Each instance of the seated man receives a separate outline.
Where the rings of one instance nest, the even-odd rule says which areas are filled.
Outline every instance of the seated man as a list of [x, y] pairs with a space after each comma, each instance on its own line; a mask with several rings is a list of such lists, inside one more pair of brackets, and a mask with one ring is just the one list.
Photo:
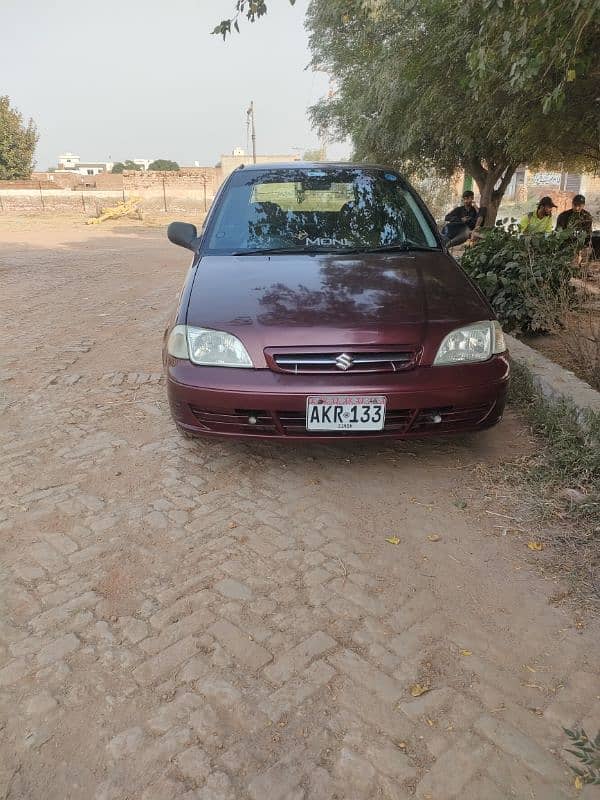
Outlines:
[[445, 216], [446, 225], [444, 227], [442, 233], [451, 241], [460, 234], [468, 230], [468, 235], [470, 235], [474, 229], [479, 228], [483, 223], [485, 216], [485, 209], [477, 209], [474, 200], [474, 193], [470, 190], [466, 190], [463, 194], [463, 205], [455, 208]]
[[547, 234], [553, 232], [552, 209], [557, 208], [550, 196], [544, 196], [539, 201], [535, 212], [530, 212], [522, 218], [519, 224], [521, 232], [528, 235], [537, 234]]
[[556, 231], [560, 230], [569, 231], [575, 234], [580, 232], [584, 234], [584, 242], [588, 245], [592, 231], [592, 216], [585, 208], [585, 196], [578, 194], [573, 197], [571, 209], [564, 211], [558, 215], [556, 223]]

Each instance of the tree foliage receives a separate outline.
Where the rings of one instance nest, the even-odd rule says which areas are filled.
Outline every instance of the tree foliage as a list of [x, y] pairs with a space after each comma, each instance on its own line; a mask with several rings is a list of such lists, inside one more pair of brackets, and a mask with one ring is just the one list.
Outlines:
[[142, 165], [134, 163], [134, 160], [128, 159], [123, 162], [117, 162], [114, 164], [111, 172], [114, 174], [122, 174], [124, 170], [131, 171], [142, 171], [143, 168]]
[[180, 167], [178, 163], [174, 161], [166, 159], [157, 159], [151, 163], [148, 168], [149, 171], [178, 171]]
[[[266, 14], [268, 10], [265, 0], [236, 0], [233, 16], [222, 20], [212, 31], [213, 34], [221, 35], [225, 41], [228, 34], [231, 34], [232, 26], [239, 34], [239, 19], [244, 16], [252, 23]], [[295, 5], [296, 0], [288, 0], [291, 6]]]
[[509, 68], [495, 52], [485, 70], [475, 69], [468, 54], [481, 29], [481, 4], [468, 1], [458, 14], [456, 4], [447, 0], [380, 0], [376, 3], [359, 0], [312, 0], [307, 15], [313, 66], [334, 76], [337, 89], [310, 110], [316, 127], [330, 131], [336, 139], [353, 138], [356, 158], [394, 164], [407, 173], [427, 174], [433, 170], [442, 175], [463, 168], [476, 179], [483, 205], [488, 209], [487, 224], [493, 224], [498, 206], [518, 163], [591, 162], [598, 149], [594, 100], [600, 93], [600, 82], [586, 88], [593, 93], [582, 96], [574, 81], [568, 85], [564, 102], [553, 111], [552, 127], [544, 113], [540, 98], [554, 84], [552, 74], [519, 84], [509, 81]]
[[324, 148], [316, 148], [307, 150], [303, 154], [302, 159], [305, 161], [312, 162], [325, 161], [325, 155]]
[[0, 180], [22, 179], [30, 177], [34, 163], [33, 159], [36, 145], [39, 137], [36, 126], [31, 118], [26, 125], [22, 116], [16, 109], [12, 107], [8, 96], [0, 96]]
[[[600, 63], [598, 56], [600, 45], [600, 0], [510, 0], [476, 0], [480, 13], [479, 31], [468, 56], [477, 78], [488, 76], [500, 63], [505, 65], [507, 79], [512, 89], [528, 88], [542, 104], [544, 111], [549, 112], [565, 104], [573, 93], [585, 92], [590, 80], [597, 79]], [[598, 114], [598, 96], [587, 96]], [[474, 0], [470, 0], [464, 8], [468, 11]]]
[[[450, 13], [468, 21], [475, 15], [478, 21], [473, 38], [468, 44], [466, 54], [470, 67], [480, 78], [489, 74], [502, 65], [509, 83], [513, 89], [529, 88], [532, 93], [531, 100], [541, 101], [545, 113], [563, 105], [567, 99], [571, 83], [585, 84], [596, 76], [600, 65], [597, 55], [600, 48], [600, 0], [467, 0], [451, 9]], [[245, 15], [252, 22], [268, 13], [264, 0], [237, 0], [233, 17], [221, 21], [212, 32], [225, 38], [233, 26], [239, 32], [238, 17]], [[365, 11], [371, 10], [381, 16], [385, 15], [384, 3], [363, 0], [360, 4]], [[600, 98], [588, 94], [591, 104], [596, 103], [596, 117]], [[579, 86], [580, 93], [585, 93], [586, 86]], [[472, 87], [477, 93], [477, 80]], [[543, 84], [536, 85], [541, 77]], [[292, 6], [296, 0], [289, 0]]]

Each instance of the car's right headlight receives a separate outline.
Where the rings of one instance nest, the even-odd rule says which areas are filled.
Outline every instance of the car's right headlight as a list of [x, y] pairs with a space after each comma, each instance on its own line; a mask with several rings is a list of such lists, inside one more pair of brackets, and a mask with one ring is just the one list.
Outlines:
[[460, 364], [485, 361], [495, 354], [503, 353], [506, 349], [504, 335], [500, 324], [496, 321], [481, 321], [455, 330], [448, 334], [441, 343], [433, 363], [435, 365], [443, 365]]
[[236, 337], [226, 332], [183, 325], [177, 325], [171, 331], [167, 345], [167, 351], [172, 357], [189, 360], [196, 365], [246, 368], [252, 368], [253, 364], [247, 351], [241, 341]]

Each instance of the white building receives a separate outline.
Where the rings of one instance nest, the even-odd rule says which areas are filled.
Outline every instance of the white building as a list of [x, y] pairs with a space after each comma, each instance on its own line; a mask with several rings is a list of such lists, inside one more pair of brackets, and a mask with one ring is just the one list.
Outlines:
[[80, 156], [68, 152], [59, 156], [58, 163], [58, 172], [63, 171], [74, 172], [86, 176], [91, 176], [106, 172], [111, 172], [114, 165], [114, 162], [82, 162]]
[[132, 159], [133, 163], [139, 166], [141, 166], [144, 171], [148, 171], [149, 165], [156, 159]]
[[[104, 172], [111, 173], [115, 162], [110, 161], [96, 162], [82, 162], [80, 156], [67, 152], [59, 156], [58, 163], [58, 172], [63, 171], [74, 172], [84, 176], [93, 176]], [[155, 159], [138, 159], [132, 159], [134, 164], [141, 167], [143, 171], [147, 171], [149, 166]]]

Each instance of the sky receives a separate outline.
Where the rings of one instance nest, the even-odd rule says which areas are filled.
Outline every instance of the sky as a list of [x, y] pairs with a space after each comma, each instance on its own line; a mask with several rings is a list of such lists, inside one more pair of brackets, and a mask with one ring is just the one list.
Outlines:
[[[230, 153], [236, 146], [246, 147], [246, 108], [254, 99], [258, 153], [300, 153], [319, 145], [308, 119], [307, 108], [327, 92], [329, 77], [306, 69], [310, 56], [303, 21], [308, 0], [298, 0], [293, 8], [284, 0], [270, 0], [268, 15], [255, 24], [242, 24], [242, 33], [225, 41], [209, 33], [222, 18], [230, 16], [235, 0], [75, 0], [0, 0], [0, 94], [7, 94], [24, 117], [33, 117], [40, 135], [36, 156], [36, 169], [43, 170], [56, 165], [59, 154], [70, 151], [89, 161], [122, 160], [129, 158], [169, 158], [183, 165], [215, 165], [222, 153]], [[328, 158], [348, 157], [349, 145], [333, 145], [328, 148]]]

